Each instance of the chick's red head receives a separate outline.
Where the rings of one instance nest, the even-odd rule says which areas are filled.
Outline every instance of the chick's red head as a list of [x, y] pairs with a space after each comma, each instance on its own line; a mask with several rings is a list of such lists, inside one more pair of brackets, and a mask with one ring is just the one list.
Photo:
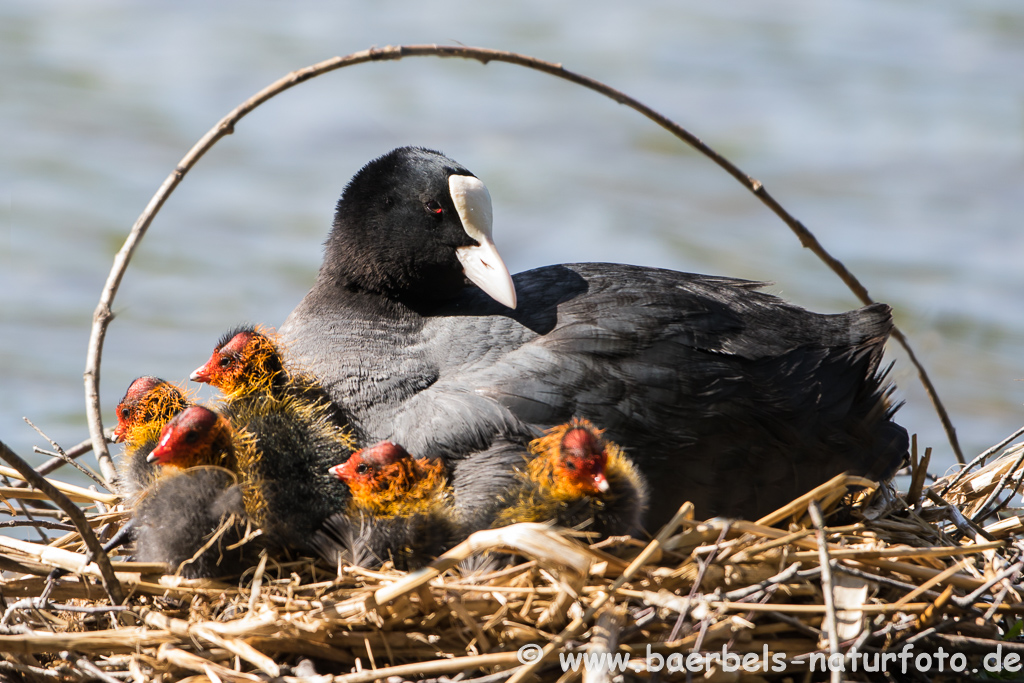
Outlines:
[[265, 386], [282, 370], [282, 365], [273, 340], [264, 332], [254, 327], [245, 327], [228, 332], [216, 346], [209, 360], [191, 374], [190, 379], [197, 382], [210, 384], [228, 393]]
[[144, 426], [144, 423], [168, 420], [187, 405], [187, 400], [178, 387], [157, 377], [144, 376], [138, 378], [131, 383], [125, 395], [116, 407], [117, 425], [112, 433], [115, 442], [125, 442], [134, 429]]
[[598, 431], [588, 426], [574, 426], [566, 431], [561, 441], [558, 460], [555, 469], [556, 474], [584, 494], [599, 495], [608, 491], [609, 485], [606, 475], [607, 455], [604, 443]]
[[203, 406], [193, 406], [178, 414], [162, 429], [157, 446], [151, 452], [147, 458], [147, 462], [157, 462], [164, 466], [187, 467], [203, 464], [214, 464], [218, 449], [224, 448], [230, 441], [230, 427], [225, 418]]
[[354, 493], [358, 490], [367, 491], [379, 489], [384, 485], [382, 480], [388, 471], [396, 464], [411, 458], [410, 454], [402, 447], [389, 441], [383, 441], [354, 453], [344, 463], [332, 467], [330, 471], [341, 480], [347, 483]]

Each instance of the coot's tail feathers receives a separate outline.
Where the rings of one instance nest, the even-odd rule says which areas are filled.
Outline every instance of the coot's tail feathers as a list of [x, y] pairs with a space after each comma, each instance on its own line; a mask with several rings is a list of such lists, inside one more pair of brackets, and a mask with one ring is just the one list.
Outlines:
[[747, 410], [746, 416], [764, 414], [768, 427], [765, 432], [777, 437], [776, 448], [783, 449], [788, 445], [795, 464], [810, 471], [819, 470], [820, 482], [843, 471], [881, 481], [888, 479], [904, 464], [908, 452], [909, 440], [906, 430], [891, 420], [901, 404], [892, 400], [893, 386], [887, 379], [891, 365], [879, 369], [885, 337], [870, 337], [857, 346], [795, 351], [764, 368], [763, 382], [753, 400], [772, 407], [770, 411]]
[[894, 422], [887, 422], [878, 429], [875, 435], [875, 447], [872, 453], [874, 459], [863, 464], [870, 465], [864, 468], [863, 476], [875, 481], [884, 482], [891, 478], [902, 468], [907, 465], [909, 457], [909, 436], [907, 430]]
[[862, 402], [870, 407], [863, 422], [870, 427], [871, 448], [866, 449], [869, 455], [858, 459], [854, 473], [881, 482], [888, 480], [909, 463], [910, 438], [907, 430], [892, 420], [903, 403], [892, 399], [895, 388], [887, 379], [893, 365], [891, 363], [884, 368], [874, 373], [871, 379], [874, 387], [870, 397]]
[[[892, 311], [889, 305], [881, 303], [875, 303], [845, 314], [839, 314], [840, 317], [848, 316], [848, 344], [855, 344], [870, 343], [873, 339], [882, 342], [887, 339], [893, 328]], [[835, 343], [841, 343], [841, 331], [839, 337]]]

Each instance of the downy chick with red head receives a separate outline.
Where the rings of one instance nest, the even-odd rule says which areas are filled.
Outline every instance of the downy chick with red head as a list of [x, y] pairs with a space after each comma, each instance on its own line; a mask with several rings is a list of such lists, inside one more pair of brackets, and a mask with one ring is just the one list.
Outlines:
[[400, 446], [386, 440], [353, 454], [345, 463], [331, 468], [331, 473], [348, 486], [350, 497], [346, 509], [328, 520], [322, 533], [317, 534], [317, 545], [321, 555], [334, 564], [341, 562], [365, 564], [367, 560], [382, 563], [390, 558], [398, 569], [412, 569], [422, 566], [444, 552], [457, 538], [458, 533], [451, 492], [444, 464], [440, 459], [416, 459]]
[[236, 433], [224, 417], [202, 406], [192, 406], [175, 417], [162, 430], [157, 444], [149, 455], [149, 461], [159, 465], [160, 477], [141, 497], [135, 511], [136, 559], [146, 562], [164, 562], [171, 572], [179, 572], [188, 579], [238, 574], [254, 561], [263, 544], [260, 540], [241, 542], [254, 529], [245, 511], [244, 491], [237, 474], [241, 454], [251, 450], [251, 439]]
[[[142, 376], [134, 379], [115, 409], [117, 424], [113, 431], [113, 441], [124, 444], [124, 451], [118, 462], [116, 488], [128, 507], [133, 508], [146, 490], [154, 484], [158, 475], [158, 468], [148, 461], [148, 456], [156, 445], [162, 429], [173, 417], [191, 404], [190, 398], [178, 386], [154, 376]], [[128, 542], [136, 535], [135, 520], [129, 520], [103, 547], [108, 553]], [[48, 579], [55, 580], [66, 573], [62, 570], [54, 570]]]
[[610, 536], [642, 534], [647, 500], [647, 486], [637, 469], [618, 446], [605, 440], [601, 431], [586, 419], [575, 418], [570, 422], [553, 428], [528, 445], [532, 457], [518, 473], [518, 483], [501, 498], [492, 526], [498, 527], [521, 522], [553, 522], [561, 526], [580, 530], [597, 536], [596, 540]]
[[352, 452], [354, 442], [344, 422], [313, 377], [297, 372], [286, 372], [279, 347], [273, 334], [259, 327], [247, 326], [232, 330], [222, 337], [209, 361], [191, 375], [193, 380], [209, 383], [224, 391], [223, 411], [236, 429], [253, 435], [253, 447], [238, 465], [246, 493], [246, 509], [251, 519], [261, 527], [272, 545], [311, 551], [310, 539], [327, 518], [345, 508], [348, 500], [348, 488], [329, 472], [330, 468], [345, 461]]
[[134, 380], [116, 408], [117, 422], [113, 435], [116, 442], [124, 443], [125, 449], [119, 462], [118, 490], [130, 505], [140, 493], [154, 482], [157, 473], [154, 466], [146, 460], [157, 443], [162, 429], [174, 416], [191, 405], [191, 398], [179, 387], [158, 377], [144, 376]]

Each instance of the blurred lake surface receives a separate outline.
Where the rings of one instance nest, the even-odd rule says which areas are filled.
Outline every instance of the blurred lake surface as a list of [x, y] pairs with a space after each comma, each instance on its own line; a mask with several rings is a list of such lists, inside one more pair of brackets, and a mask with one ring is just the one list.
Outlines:
[[[0, 241], [0, 438], [23, 456], [45, 443], [20, 418], [27, 416], [66, 448], [86, 438], [82, 377], [92, 315], [117, 249], [156, 189], [194, 142], [236, 105], [285, 73], [330, 57], [386, 44], [458, 43], [514, 51], [556, 62], [630, 94], [692, 131], [758, 180], [860, 278], [875, 299], [889, 303], [948, 406], [968, 458], [1024, 424], [1024, 372], [1024, 5], [1013, 0], [958, 3], [865, 0], [708, 3], [673, 0], [642, 3], [314, 2], [133, 3], [11, 0], [0, 5], [0, 113], [4, 128]], [[636, 113], [570, 83], [509, 65], [427, 57], [344, 69], [303, 84], [255, 110], [190, 173], [154, 220], [123, 281], [104, 349], [101, 386], [105, 425], [131, 379], [145, 373], [181, 381], [207, 358], [221, 332], [242, 321], [279, 325], [313, 282], [336, 200], [347, 181], [365, 162], [401, 144], [439, 148], [485, 180], [494, 200], [496, 241], [512, 271], [568, 261], [616, 261], [772, 281], [771, 291], [814, 310], [835, 312], [859, 305], [851, 294], [767, 209], [720, 169]], [[937, 470], [954, 463], [950, 448], [912, 368], [897, 348], [891, 348], [903, 424], [936, 450]]]

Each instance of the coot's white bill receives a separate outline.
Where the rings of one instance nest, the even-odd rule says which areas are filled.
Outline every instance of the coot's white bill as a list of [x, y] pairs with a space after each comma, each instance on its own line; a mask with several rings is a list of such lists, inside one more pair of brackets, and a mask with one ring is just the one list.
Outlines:
[[467, 277], [495, 300], [511, 308], [516, 308], [516, 294], [512, 279], [491, 238], [492, 224], [491, 200], [486, 186], [476, 176], [452, 175], [449, 179], [450, 193], [466, 233], [480, 245], [461, 247], [455, 251]]

